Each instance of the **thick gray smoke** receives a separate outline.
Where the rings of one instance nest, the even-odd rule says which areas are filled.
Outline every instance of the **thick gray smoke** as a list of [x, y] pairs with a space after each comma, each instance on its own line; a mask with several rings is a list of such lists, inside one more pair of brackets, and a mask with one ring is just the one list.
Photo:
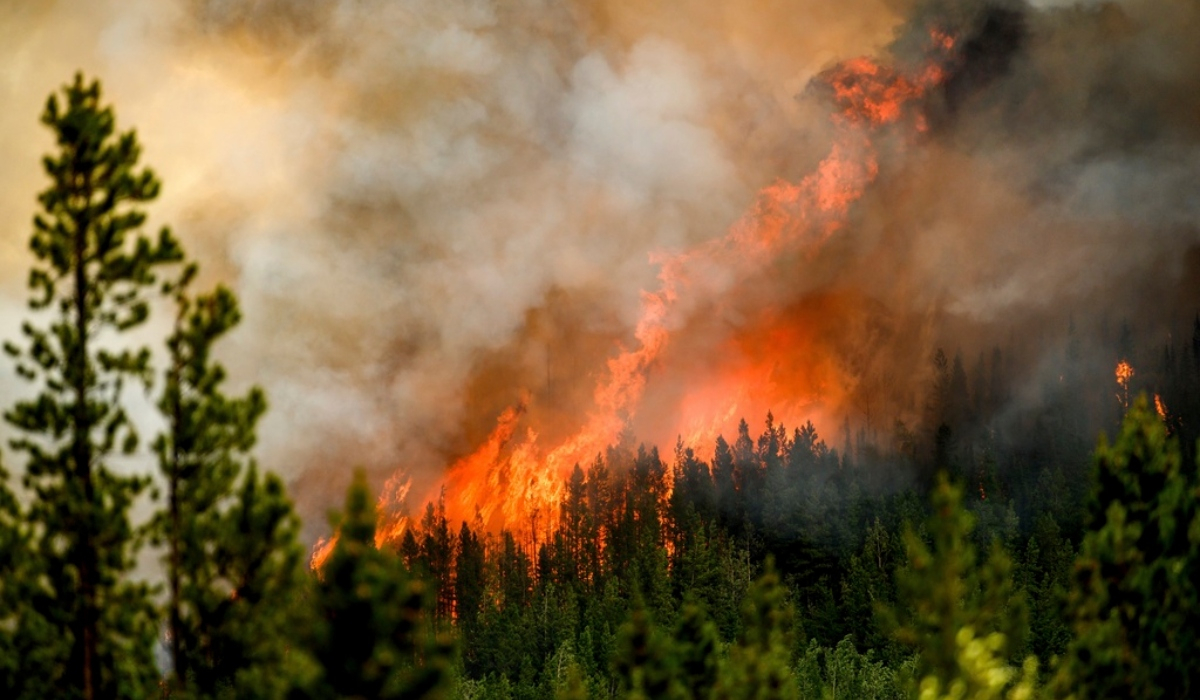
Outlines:
[[[151, 222], [172, 225], [203, 264], [207, 280], [230, 282], [240, 294], [247, 320], [223, 350], [237, 384], [262, 383], [273, 404], [262, 430], [260, 461], [289, 478], [303, 512], [319, 530], [322, 510], [336, 503], [354, 465], [366, 466], [378, 482], [399, 467], [427, 483], [486, 434], [500, 410], [528, 391], [540, 426], [551, 433], [581, 410], [616, 343], [629, 341], [643, 290], [657, 286], [650, 255], [722, 236], [765, 184], [804, 176], [828, 148], [828, 104], [805, 88], [814, 76], [840, 60], [866, 54], [913, 62], [932, 22], [964, 37], [977, 33], [989, 11], [979, 4], [854, 0], [850, 3], [709, 1], [679, 3], [393, 0], [82, 0], [51, 3], [18, 0], [0, 6], [0, 204], [3, 335], [15, 337], [22, 306], [28, 220], [42, 182], [38, 159], [51, 145], [36, 120], [46, 96], [79, 69], [102, 79], [123, 127], [135, 126], [166, 187]], [[810, 293], [846, 299], [822, 325], [862, 384], [848, 412], [914, 411], [925, 369], [910, 367], [950, 337], [968, 354], [1015, 333], [1058, 334], [1072, 313], [1107, 309], [1090, 327], [1132, 316], [1170, 329], [1169, 309], [1194, 274], [1200, 159], [1200, 9], [1193, 3], [1130, 0], [1122, 3], [1004, 5], [1019, 24], [1019, 42], [983, 41], [964, 61], [958, 83], [931, 99], [929, 133], [883, 144], [880, 177], [842, 236], [791, 271]], [[886, 384], [887, 406], [871, 403]]]

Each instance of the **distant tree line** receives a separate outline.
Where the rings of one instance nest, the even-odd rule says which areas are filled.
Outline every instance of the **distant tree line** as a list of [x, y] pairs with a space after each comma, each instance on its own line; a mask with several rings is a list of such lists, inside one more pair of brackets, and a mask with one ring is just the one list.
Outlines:
[[[23, 469], [19, 483], [0, 466], [0, 696], [8, 698], [1013, 698], [1188, 698], [1200, 693], [1200, 477], [1194, 451], [1200, 416], [1200, 320], [1191, 346], [1169, 347], [1126, 393], [1144, 389], [1173, 410], [1159, 413], [1145, 397], [1113, 402], [1110, 388], [1092, 390], [1083, 376], [1065, 374], [1019, 411], [1010, 406], [1003, 351], [982, 355], [971, 371], [939, 351], [920, 424], [894, 423], [889, 436], [848, 431], [841, 451], [828, 447], [810, 422], [788, 430], [769, 415], [757, 436], [743, 420], [731, 442], [719, 437], [708, 461], [681, 443], [667, 459], [629, 434], [568, 477], [553, 525], [539, 532], [485, 531], [480, 522], [450, 522], [441, 504], [430, 504], [395, 545], [376, 548], [374, 499], [360, 473], [348, 491], [336, 545], [319, 572], [309, 572], [297, 536], [300, 525], [280, 479], [260, 470], [250, 455], [267, 400], [259, 387], [231, 395], [212, 347], [241, 321], [236, 297], [225, 287], [195, 292], [199, 268], [168, 229], [146, 236], [144, 207], [160, 190], [132, 132], [119, 133], [97, 83], [78, 77], [49, 99], [41, 119], [57, 138], [31, 239], [30, 318], [5, 349], [33, 390], [5, 412]], [[160, 467], [157, 479], [123, 473], [116, 460], [143, 444], [124, 406], [129, 387], [149, 390], [164, 427], [148, 441]], [[134, 344], [126, 334], [163, 306], [173, 310], [171, 329], [158, 353]], [[133, 576], [135, 554], [149, 543], [161, 553], [164, 585], [152, 585]], [[131, 521], [132, 505], [151, 496], [158, 508], [146, 524]], [[1119, 426], [1114, 441], [1091, 445], [1097, 424]]]

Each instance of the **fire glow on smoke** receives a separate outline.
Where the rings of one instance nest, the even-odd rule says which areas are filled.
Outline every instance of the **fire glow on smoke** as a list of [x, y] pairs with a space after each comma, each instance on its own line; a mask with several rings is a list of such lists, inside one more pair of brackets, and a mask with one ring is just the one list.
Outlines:
[[[675, 254], [656, 255], [660, 286], [642, 293], [641, 314], [634, 331], [634, 347], [620, 349], [608, 360], [583, 423], [565, 439], [546, 445], [535, 425], [527, 424], [527, 395], [502, 412], [489, 436], [470, 454], [452, 464], [439, 484], [422, 496], [420, 507], [441, 500], [450, 521], [481, 521], [488, 530], [520, 530], [534, 521], [553, 529], [565, 480], [575, 465], [587, 465], [617, 441], [637, 412], [676, 334], [685, 332], [694, 315], [730, 288], [752, 284], [783, 256], [812, 254], [843, 227], [852, 208], [879, 173], [873, 134], [892, 125], [911, 138], [928, 128], [919, 102], [945, 78], [945, 64], [952, 59], [955, 40], [935, 27], [929, 32], [928, 63], [910, 75], [864, 57], [847, 61], [822, 74], [817, 81], [832, 93], [835, 141], [813, 172], [796, 183], [780, 180], [762, 189], [753, 205], [723, 237]], [[704, 458], [718, 435], [731, 435], [742, 416], [772, 413], [783, 422], [796, 424], [838, 409], [843, 376], [820, 352], [814, 315], [836, 314], [836, 299], [805, 309], [768, 309], [746, 321], [732, 338], [695, 366], [671, 413], [677, 420], [668, 430]], [[392, 477], [380, 498], [377, 546], [399, 541], [407, 526], [410, 482], [401, 471]], [[311, 565], [319, 569], [337, 541], [335, 536], [317, 543]]]

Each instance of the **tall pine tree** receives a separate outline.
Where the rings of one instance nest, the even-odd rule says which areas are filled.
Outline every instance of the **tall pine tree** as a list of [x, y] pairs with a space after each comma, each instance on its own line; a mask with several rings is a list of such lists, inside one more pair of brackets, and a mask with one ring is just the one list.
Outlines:
[[175, 686], [196, 695], [211, 696], [224, 686], [239, 696], [282, 696], [294, 671], [286, 667], [289, 626], [297, 622], [297, 599], [305, 582], [303, 552], [297, 540], [299, 524], [281, 482], [274, 476], [261, 477], [246, 456], [256, 440], [256, 424], [267, 406], [262, 390], [255, 386], [238, 398], [224, 394], [225, 369], [212, 358], [212, 346], [239, 322], [240, 314], [234, 293], [221, 286], [209, 294], [191, 295], [188, 289], [198, 269], [190, 263], [171, 287], [177, 307], [174, 329], [168, 340], [169, 364], [159, 405], [168, 426], [154, 443], [168, 491], [167, 509], [157, 517], [156, 531], [166, 544], [165, 563], [169, 587], [168, 619]]
[[1126, 416], [1120, 433], [1111, 445], [1102, 439], [1096, 453], [1093, 490], [1089, 506], [1090, 531], [1085, 534], [1075, 566], [1069, 611], [1075, 636], [1056, 682], [1062, 695], [1075, 698], [1139, 697], [1146, 698], [1192, 698], [1200, 691], [1200, 671], [1196, 665], [1200, 652], [1200, 467], [1183, 463], [1177, 441], [1169, 436], [1161, 420], [1149, 406], [1145, 396], [1139, 396]]
[[444, 696], [449, 670], [451, 643], [441, 635], [433, 635], [425, 585], [410, 577], [401, 557], [392, 551], [375, 548], [376, 510], [363, 474], [358, 472], [347, 494], [345, 512], [340, 519], [338, 540], [323, 568], [315, 597], [318, 618], [311, 627], [310, 644], [321, 671], [302, 698], [404, 698], [414, 700]]
[[5, 351], [16, 359], [18, 374], [39, 386], [35, 397], [20, 401], [4, 416], [20, 433], [10, 444], [25, 455], [26, 485], [34, 496], [28, 514], [50, 594], [42, 612], [65, 643], [57, 683], [61, 697], [129, 696], [142, 694], [157, 682], [152, 655], [154, 627], [148, 590], [125, 580], [124, 574], [132, 567], [134, 530], [127, 515], [131, 504], [148, 482], [145, 478], [120, 475], [108, 467], [112, 455], [137, 449], [137, 435], [120, 400], [127, 380], [150, 381], [150, 349], [120, 347], [119, 334], [142, 324], [150, 313], [146, 295], [155, 285], [155, 268], [180, 259], [179, 246], [166, 228], [153, 241], [140, 233], [146, 217], [140, 206], [158, 196], [159, 182], [151, 170], [137, 167], [141, 149], [133, 131], [116, 134], [114, 112], [102, 104], [100, 84], [77, 77], [47, 102], [41, 121], [54, 133], [57, 151], [42, 161], [52, 184], [41, 193], [30, 246], [36, 261], [29, 278], [30, 306], [38, 320], [23, 324], [24, 348], [6, 342]]

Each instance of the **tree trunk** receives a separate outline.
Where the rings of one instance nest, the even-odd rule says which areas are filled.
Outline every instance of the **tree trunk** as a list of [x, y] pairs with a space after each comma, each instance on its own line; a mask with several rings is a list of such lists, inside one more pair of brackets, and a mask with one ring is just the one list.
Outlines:
[[85, 700], [94, 700], [98, 666], [97, 645], [97, 631], [98, 615], [96, 595], [97, 571], [97, 556], [94, 539], [96, 516], [95, 492], [92, 471], [92, 455], [88, 406], [87, 347], [88, 326], [87, 299], [89, 286], [86, 271], [87, 238], [90, 225], [90, 209], [93, 192], [90, 177], [85, 174], [80, 195], [82, 206], [74, 217], [74, 306], [76, 337], [75, 355], [71, 360], [75, 373], [74, 380], [75, 398], [73, 436], [73, 457], [75, 472], [83, 491], [79, 537], [74, 556], [80, 579], [81, 611], [78, 619], [73, 623], [81, 666], [79, 671], [82, 694]]
[[[170, 430], [171, 448], [171, 467], [169, 475], [170, 523], [169, 543], [170, 549], [170, 569], [169, 574], [171, 591], [170, 618], [173, 668], [177, 687], [182, 689], [187, 675], [187, 670], [183, 651], [180, 578], [181, 566], [181, 517], [179, 503], [180, 460], [179, 439], [182, 422], [182, 411], [180, 391], [180, 363], [177, 357], [172, 368], [173, 377], [168, 380], [167, 392], [172, 392], [172, 410]], [[177, 330], [181, 322], [181, 317], [177, 322]]]

